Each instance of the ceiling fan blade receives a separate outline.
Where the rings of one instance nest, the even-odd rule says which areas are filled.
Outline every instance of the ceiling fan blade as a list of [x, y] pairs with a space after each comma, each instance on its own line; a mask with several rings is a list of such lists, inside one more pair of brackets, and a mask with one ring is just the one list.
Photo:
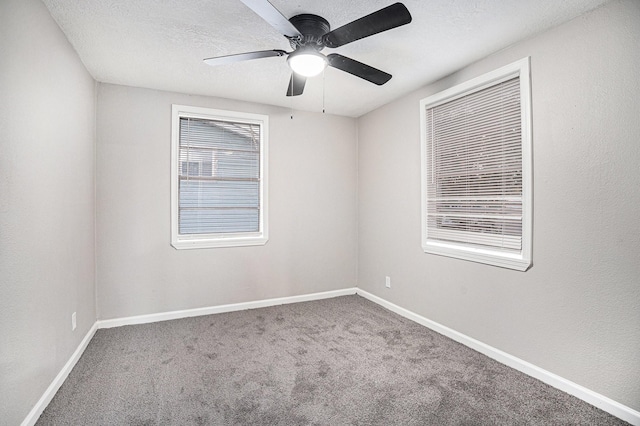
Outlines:
[[242, 61], [269, 57], [282, 56], [286, 54], [286, 52], [282, 50], [266, 50], [264, 51], [259, 51], [236, 54], [223, 56], [204, 59], [204, 62], [209, 65], [214, 66], [232, 63]]
[[392, 75], [370, 66], [347, 57], [337, 54], [327, 54], [328, 65], [354, 75], [377, 85], [382, 85], [389, 81], [392, 77]]
[[267, 0], [241, 0], [242, 2], [268, 23], [282, 34], [290, 38], [299, 37], [302, 35], [295, 26], [286, 18]]
[[306, 81], [306, 77], [297, 74], [292, 72], [289, 84], [287, 91], [287, 96], [300, 96], [303, 92]]
[[323, 36], [323, 40], [326, 47], [332, 48], [339, 47], [354, 41], [388, 30], [410, 23], [412, 19], [411, 15], [406, 7], [401, 3], [396, 3], [372, 13], [327, 33]]

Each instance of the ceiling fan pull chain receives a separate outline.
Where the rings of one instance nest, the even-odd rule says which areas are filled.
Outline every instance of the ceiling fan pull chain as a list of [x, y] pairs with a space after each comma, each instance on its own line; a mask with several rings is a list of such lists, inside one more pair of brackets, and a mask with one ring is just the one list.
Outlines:
[[326, 68], [322, 73], [322, 112], [324, 115], [325, 111], [325, 74]]
[[[293, 83], [291, 82], [289, 87], [290, 93], [289, 92], [290, 102], [290, 119], [293, 120]], [[293, 76], [292, 74], [292, 78], [293, 80]], [[291, 81], [293, 81], [292, 79]]]

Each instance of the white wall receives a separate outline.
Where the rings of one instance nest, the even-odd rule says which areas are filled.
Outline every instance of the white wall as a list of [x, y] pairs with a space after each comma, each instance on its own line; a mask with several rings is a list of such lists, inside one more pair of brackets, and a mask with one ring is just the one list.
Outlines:
[[[359, 119], [359, 287], [417, 313], [634, 408], [640, 411], [640, 82], [639, 77], [640, 1], [614, 2], [534, 38], [511, 47]], [[533, 267], [525, 273], [422, 253], [420, 233], [420, 166], [419, 99], [519, 59], [531, 55], [532, 73], [534, 174], [534, 248]], [[392, 289], [384, 289], [384, 275], [392, 276]]]
[[[15, 425], [23, 420], [64, 365], [95, 321], [94, 242], [94, 175], [95, 83], [43, 4], [36, 0], [3, 0], [0, 4], [0, 424]], [[77, 311], [78, 329], [71, 331], [71, 313]]]
[[[229, 100], [186, 95], [100, 83], [98, 92], [97, 139], [97, 217], [98, 301], [99, 319], [106, 319], [304, 294], [352, 287], [356, 286], [357, 147], [355, 119], [320, 114], [296, 112], [292, 121], [287, 109]], [[269, 155], [269, 242], [264, 246], [191, 250], [176, 250], [170, 244], [170, 144], [172, 103], [270, 115]]]

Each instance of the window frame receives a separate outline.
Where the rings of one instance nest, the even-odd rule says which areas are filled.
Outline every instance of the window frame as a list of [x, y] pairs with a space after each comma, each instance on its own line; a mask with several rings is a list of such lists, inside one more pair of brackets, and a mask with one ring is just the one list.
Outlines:
[[[420, 100], [421, 144], [421, 201], [422, 247], [425, 253], [445, 256], [522, 271], [526, 271], [532, 265], [532, 231], [533, 209], [531, 97], [530, 67], [530, 56]], [[427, 122], [426, 113], [427, 109], [440, 105], [505, 81], [519, 76], [520, 94], [522, 150], [522, 244], [519, 253], [502, 251], [460, 242], [448, 242], [429, 239], [427, 219], [427, 179], [429, 175], [429, 166], [427, 162]]]
[[[172, 104], [171, 166], [171, 245], [177, 249], [197, 249], [223, 247], [233, 247], [265, 245], [268, 240], [268, 153], [269, 118], [267, 115]], [[260, 128], [260, 158], [259, 197], [260, 201], [259, 218], [259, 230], [255, 232], [225, 233], [193, 234], [179, 234], [179, 182], [180, 118], [190, 118], [252, 124], [257, 124]]]

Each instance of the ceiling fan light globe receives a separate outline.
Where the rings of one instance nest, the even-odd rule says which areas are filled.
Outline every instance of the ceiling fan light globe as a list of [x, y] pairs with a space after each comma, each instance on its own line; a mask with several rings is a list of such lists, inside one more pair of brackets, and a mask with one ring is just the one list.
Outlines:
[[312, 77], [321, 73], [327, 65], [327, 60], [323, 55], [317, 52], [303, 52], [305, 53], [291, 54], [287, 60], [289, 65], [293, 72], [306, 77]]

